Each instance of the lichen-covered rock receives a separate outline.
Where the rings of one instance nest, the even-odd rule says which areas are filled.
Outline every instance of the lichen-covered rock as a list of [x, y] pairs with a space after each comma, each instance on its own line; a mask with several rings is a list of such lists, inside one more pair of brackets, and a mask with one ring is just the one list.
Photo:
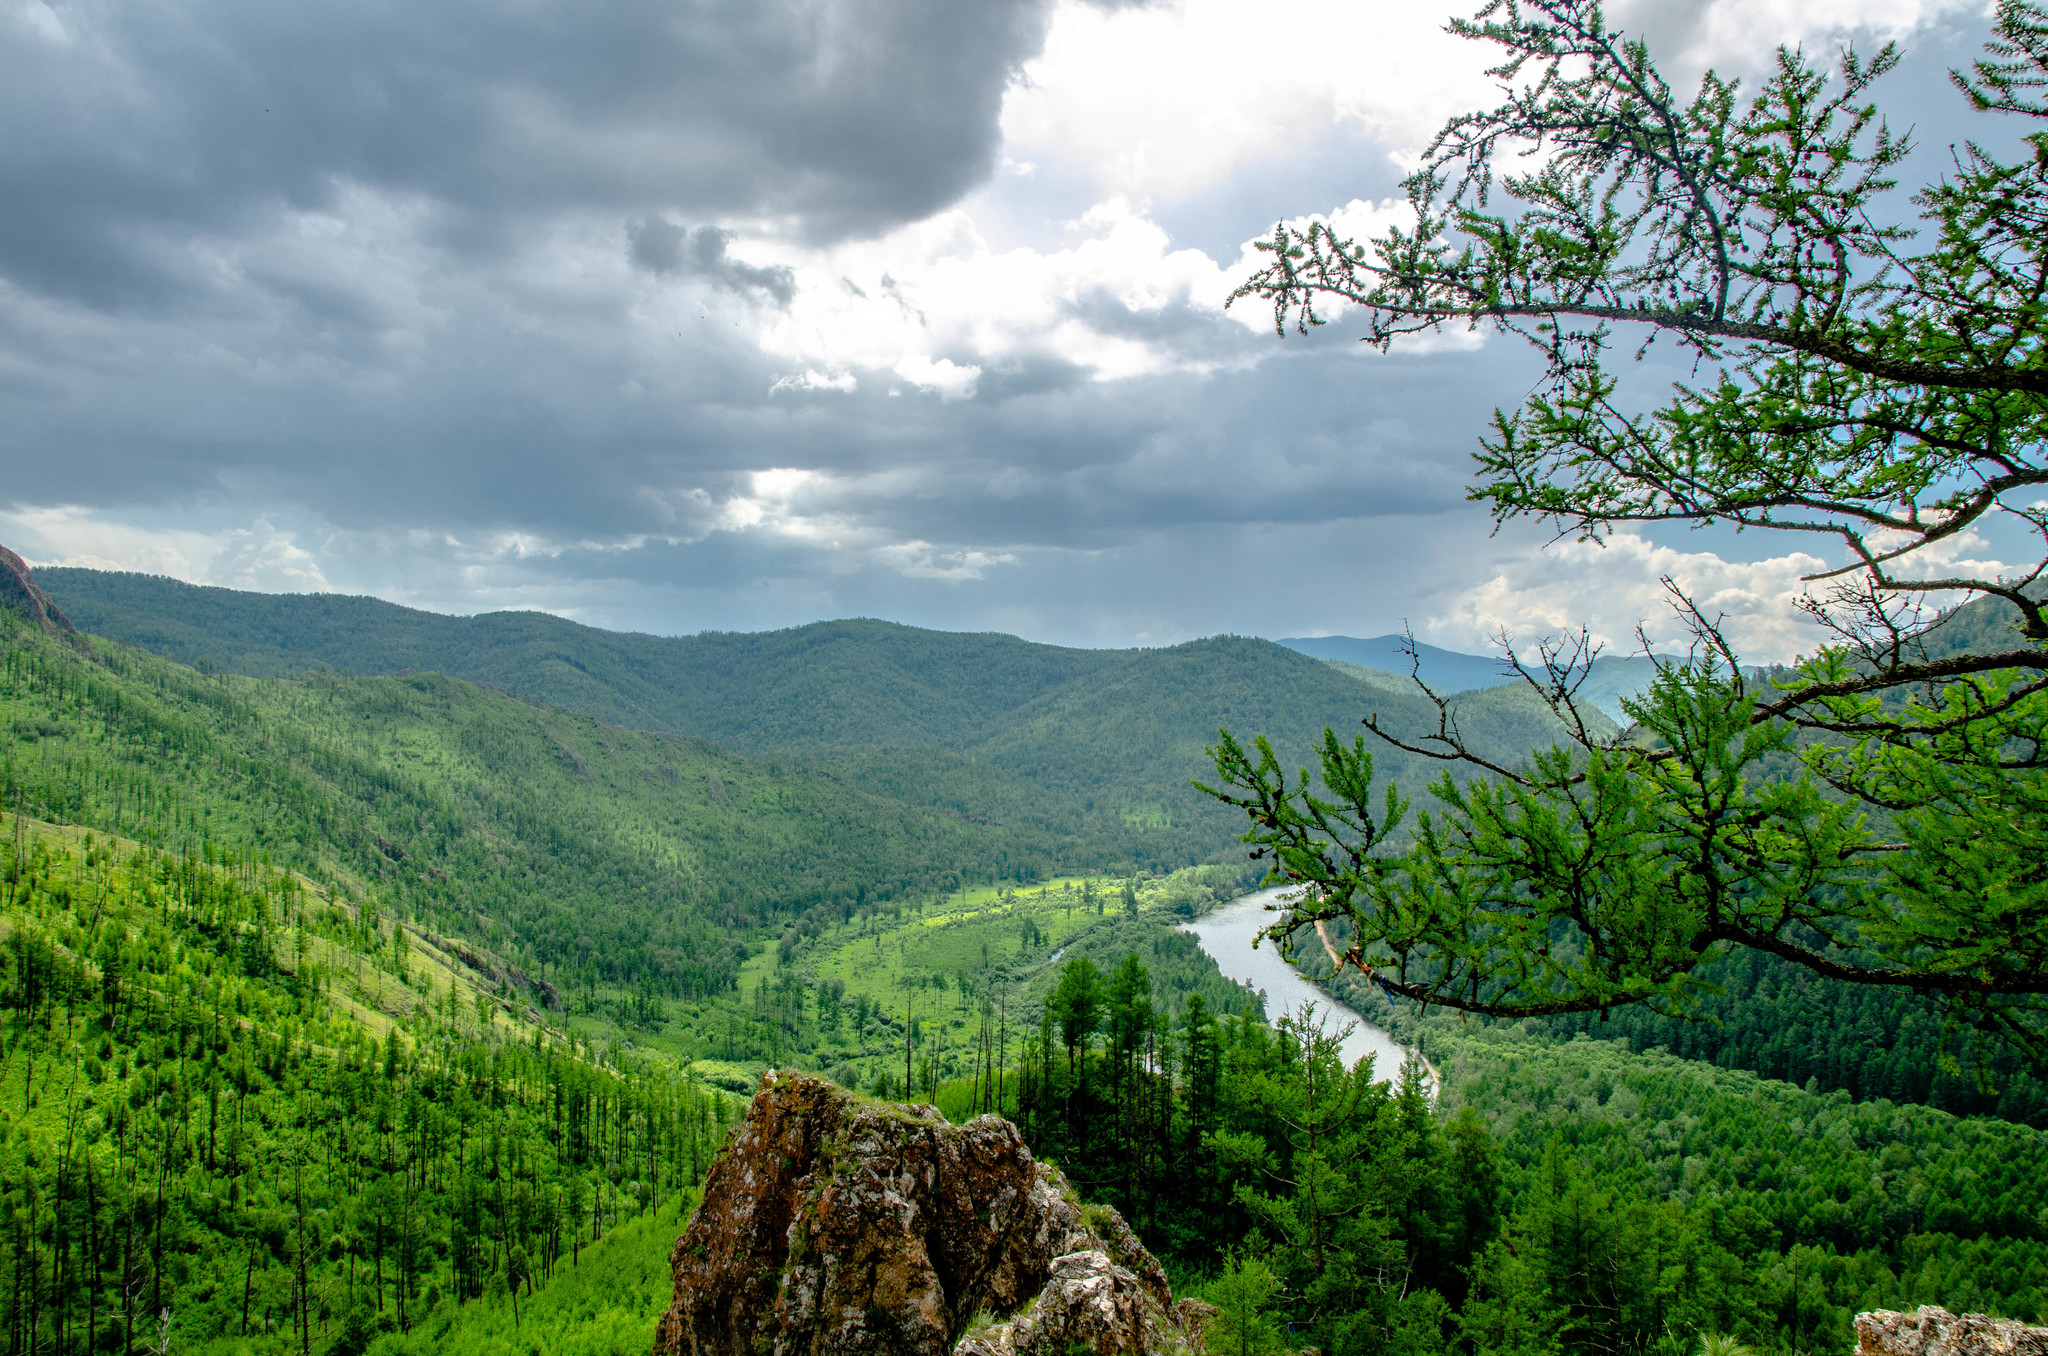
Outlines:
[[1129, 1271], [1163, 1310], [1170, 1310], [1174, 1303], [1163, 1266], [1152, 1256], [1118, 1212], [1107, 1206], [1083, 1207], [1083, 1216], [1101, 1242], [1102, 1249], [1115, 1264]]
[[1192, 1338], [1206, 1333], [1211, 1320], [1222, 1312], [1214, 1305], [1200, 1299], [1190, 1297], [1179, 1300], [1174, 1306], [1174, 1315], [1177, 1326]]
[[1956, 1315], [1937, 1306], [1924, 1306], [1910, 1313], [1881, 1310], [1857, 1314], [1855, 1320], [1859, 1356], [2048, 1356], [2048, 1328], [2026, 1326], [2015, 1321], [1976, 1314]]
[[1184, 1332], [1176, 1321], [1180, 1315], [1157, 1301], [1152, 1291], [1134, 1272], [1113, 1262], [1104, 1251], [1091, 1249], [1056, 1258], [1050, 1279], [1033, 1304], [1003, 1329], [992, 1329], [984, 1339], [989, 1356], [1066, 1356], [1073, 1351], [1086, 1351], [1095, 1356], [1161, 1356], [1198, 1349], [1201, 1329]]
[[[815, 1078], [771, 1072], [706, 1179], [703, 1200], [671, 1256], [675, 1299], [658, 1328], [655, 1356], [837, 1356], [856, 1353], [946, 1356], [978, 1313], [1001, 1318], [1045, 1306], [1057, 1259], [1091, 1251], [1111, 1273], [1112, 1304], [1136, 1304], [1156, 1331], [1177, 1330], [1163, 1272], [1113, 1210], [1083, 1209], [1056, 1170], [1035, 1161], [1013, 1125], [993, 1115], [953, 1127], [934, 1110], [877, 1103]], [[1129, 1349], [1149, 1356], [1185, 1348], [1184, 1344]]]

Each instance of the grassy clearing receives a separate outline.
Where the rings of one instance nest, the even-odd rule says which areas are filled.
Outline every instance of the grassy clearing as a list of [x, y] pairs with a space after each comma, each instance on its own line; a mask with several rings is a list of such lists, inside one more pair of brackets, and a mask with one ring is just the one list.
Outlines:
[[958, 893], [934, 906], [827, 940], [814, 952], [808, 968], [816, 980], [841, 980], [849, 993], [864, 992], [876, 997], [908, 988], [934, 988], [933, 977], [942, 976], [957, 990], [957, 979], [966, 977], [979, 988], [984, 977], [1004, 977], [1042, 962], [1075, 934], [1098, 921], [1117, 902], [1122, 883], [1108, 878], [1063, 878], [1026, 888], [979, 888]]

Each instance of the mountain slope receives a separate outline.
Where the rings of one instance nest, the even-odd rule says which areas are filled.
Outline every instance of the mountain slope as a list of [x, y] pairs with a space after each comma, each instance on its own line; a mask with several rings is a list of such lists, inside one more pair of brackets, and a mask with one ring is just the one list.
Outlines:
[[0, 788], [36, 813], [171, 846], [205, 841], [243, 843], [315, 878], [374, 895], [441, 929], [511, 946], [546, 966], [657, 980], [671, 993], [717, 993], [732, 984], [735, 935], [815, 908], [944, 888], [963, 872], [1051, 871], [1065, 844], [1052, 832], [973, 823], [955, 813], [905, 805], [809, 770], [751, 762], [699, 740], [626, 730], [440, 675], [292, 680], [210, 677], [112, 641], [71, 644], [0, 608]]
[[641, 729], [698, 735], [743, 752], [882, 744], [918, 744], [960, 749], [982, 737], [990, 720], [1058, 685], [1121, 662], [1130, 652], [1068, 649], [997, 634], [945, 633], [863, 619], [816, 623], [780, 631], [665, 637], [604, 631], [533, 611], [446, 617], [368, 598], [260, 594], [190, 585], [156, 576], [52, 568], [37, 575], [82, 627], [196, 665], [262, 677], [327, 669], [366, 674], [434, 670]]
[[[139, 575], [52, 569], [46, 586], [86, 629], [224, 670], [260, 675], [348, 667], [360, 672], [438, 671], [642, 730], [689, 733], [749, 754], [799, 757], [881, 797], [1009, 830], [1008, 863], [1063, 839], [1068, 862], [1168, 867], [1234, 854], [1238, 820], [1188, 785], [1210, 774], [1205, 749], [1225, 725], [1244, 738], [1266, 732], [1288, 760], [1304, 759], [1325, 725], [1351, 735], [1374, 709], [1395, 729], [1418, 735], [1436, 727], [1436, 710], [1403, 679], [1377, 684], [1268, 641], [1224, 636], [1156, 650], [1075, 650], [998, 635], [935, 632], [870, 620], [835, 621], [761, 634], [714, 633], [674, 638], [609, 633], [533, 612], [446, 618], [368, 599], [248, 594]], [[1465, 732], [1491, 752], [1513, 759], [1552, 730], [1508, 699], [1471, 692], [1459, 701]], [[1381, 770], [1414, 790], [1437, 775], [1435, 765], [1381, 746]], [[1493, 663], [1444, 651], [1451, 661]]]
[[467, 964], [468, 953], [241, 851], [196, 844], [180, 852], [0, 813], [0, 1009], [7, 1017], [0, 1081], [8, 1128], [0, 1164], [11, 1230], [0, 1260], [0, 1317], [17, 1352], [360, 1353], [372, 1337], [507, 1291], [536, 1290], [574, 1270], [590, 1239], [661, 1210], [685, 1208], [738, 1104], [672, 1065], [575, 1042], [552, 1016], [503, 998], [491, 975]]

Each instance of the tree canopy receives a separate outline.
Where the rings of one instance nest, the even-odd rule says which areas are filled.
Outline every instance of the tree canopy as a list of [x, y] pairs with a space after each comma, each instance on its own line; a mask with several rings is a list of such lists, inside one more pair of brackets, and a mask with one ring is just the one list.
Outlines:
[[[1771, 953], [1828, 976], [1934, 995], [1949, 1015], [2048, 1058], [2048, 761], [2048, 495], [2048, 357], [2048, 130], [2024, 133], [2029, 153], [2009, 160], [1974, 139], [1954, 147], [1939, 176], [1908, 194], [1896, 178], [1911, 145], [1887, 125], [1874, 92], [1900, 58], [1894, 46], [1826, 68], [1787, 48], [1752, 95], [1710, 71], [1688, 97], [1665, 80], [1644, 43], [1616, 31], [1592, 0], [1496, 0], [1452, 31], [1501, 49], [1502, 104], [1449, 121], [1406, 183], [1410, 219], [1369, 241], [1282, 223], [1262, 246], [1270, 260], [1237, 294], [1271, 303], [1281, 333], [1361, 312], [1374, 345], [1451, 325], [1484, 326], [1527, 340], [1547, 362], [1544, 381], [1482, 434], [1471, 494], [1501, 522], [1526, 517], [1594, 542], [1633, 524], [1684, 523], [1796, 534], [1841, 562], [1810, 576], [1800, 607], [1825, 639], [1793, 666], [1749, 667], [1710, 610], [1664, 581], [1696, 641], [1628, 711], [1635, 728], [1604, 738], [1578, 716], [1577, 692], [1595, 648], [1584, 631], [1509, 654], [1572, 736], [1524, 765], [1485, 760], [1465, 744], [1448, 705], [1438, 731], [1418, 741], [1365, 723], [1388, 742], [1453, 763], [1424, 811], [1375, 779], [1367, 742], [1326, 733], [1315, 762], [1292, 777], [1268, 741], [1220, 737], [1215, 793], [1251, 816], [1245, 842], [1302, 894], [1271, 935], [1341, 918], [1352, 924], [1347, 961], [1392, 994], [1506, 1017], [1592, 1011], [1642, 1001], [1681, 1014], [1702, 996], [1701, 963], [1743, 947]], [[2048, 14], [2035, 0], [2002, 0], [1984, 59], [1952, 76], [1960, 96], [1985, 119], [2048, 119]], [[1969, 531], [1995, 528], [2041, 558], [1997, 575], [1958, 573], [1951, 548]], [[1678, 344], [1694, 377], [1645, 394], [1635, 363], [1656, 343]]]

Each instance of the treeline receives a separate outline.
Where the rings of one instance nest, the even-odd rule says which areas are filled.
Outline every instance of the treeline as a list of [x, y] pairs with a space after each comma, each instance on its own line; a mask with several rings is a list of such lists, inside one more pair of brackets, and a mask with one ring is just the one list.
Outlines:
[[[1930, 1000], [1901, 990], [1842, 983], [1762, 952], [1742, 951], [1706, 963], [1697, 972], [1721, 991], [1701, 998], [1686, 1017], [1669, 1016], [1640, 1005], [1512, 1023], [1444, 1016], [1418, 1017], [1414, 1004], [1394, 1002], [1351, 968], [1335, 975], [1314, 934], [1306, 932], [1294, 955], [1303, 972], [1379, 1024], [1411, 1041], [1475, 1027], [1499, 1028], [1568, 1041], [1579, 1035], [1625, 1042], [1635, 1052], [1663, 1051], [1725, 1069], [1744, 1070], [1820, 1092], [1844, 1091], [1853, 1098], [1930, 1106], [1960, 1116], [1992, 1116], [2048, 1131], [2048, 1085], [2010, 1045], [1949, 1026]], [[1330, 926], [1340, 944], [1346, 931], [1341, 921]]]
[[1146, 966], [1133, 954], [1108, 972], [1074, 959], [1031, 1024], [1026, 1052], [939, 1090], [941, 1107], [957, 1117], [998, 1106], [1017, 1118], [1035, 1149], [1065, 1168], [1086, 1197], [1115, 1203], [1154, 1248], [1186, 1272], [1211, 1271], [1265, 1340], [1332, 1352], [1690, 1352], [1702, 1336], [1729, 1335], [1763, 1352], [1847, 1349], [1855, 1311], [1932, 1303], [2028, 1318], [2048, 1317], [2048, 1134], [1995, 1121], [1962, 1121], [1926, 1108], [1857, 1103], [1667, 1057], [1636, 1057], [1621, 1042], [1556, 1042], [1523, 1033], [1432, 1034], [1429, 1049], [1445, 1084], [1434, 1106], [1422, 1070], [1345, 1070], [1334, 1032], [1297, 1013], [1269, 1026], [1249, 1011], [1220, 1020], [1197, 995], [1174, 1017], [1154, 996]]
[[1661, 1046], [1674, 1054], [1826, 1091], [1843, 1090], [1855, 1098], [1918, 1103], [1965, 1115], [1991, 1115], [2048, 1130], [2048, 1087], [2010, 1046], [1949, 1028], [1931, 1002], [1907, 992], [1839, 983], [1761, 952], [1744, 951], [1702, 967], [1700, 975], [1722, 988], [1688, 1020], [1666, 1016], [1642, 1007], [1619, 1008], [1602, 1020], [1598, 1014], [1551, 1019], [1546, 1025], [1567, 1036], [1579, 1032], [1625, 1040], [1638, 1052]]
[[359, 1351], [379, 1329], [405, 1329], [439, 1306], [531, 1292], [610, 1226], [687, 1193], [700, 1178], [739, 1104], [669, 1069], [611, 1052], [579, 1050], [557, 1033], [511, 1023], [499, 998], [424, 964], [404, 929], [334, 902], [249, 854], [170, 854], [8, 819], [0, 891], [7, 966], [0, 980], [0, 1209], [0, 1333], [9, 1353], [118, 1353], [228, 1341], [250, 1351]]

